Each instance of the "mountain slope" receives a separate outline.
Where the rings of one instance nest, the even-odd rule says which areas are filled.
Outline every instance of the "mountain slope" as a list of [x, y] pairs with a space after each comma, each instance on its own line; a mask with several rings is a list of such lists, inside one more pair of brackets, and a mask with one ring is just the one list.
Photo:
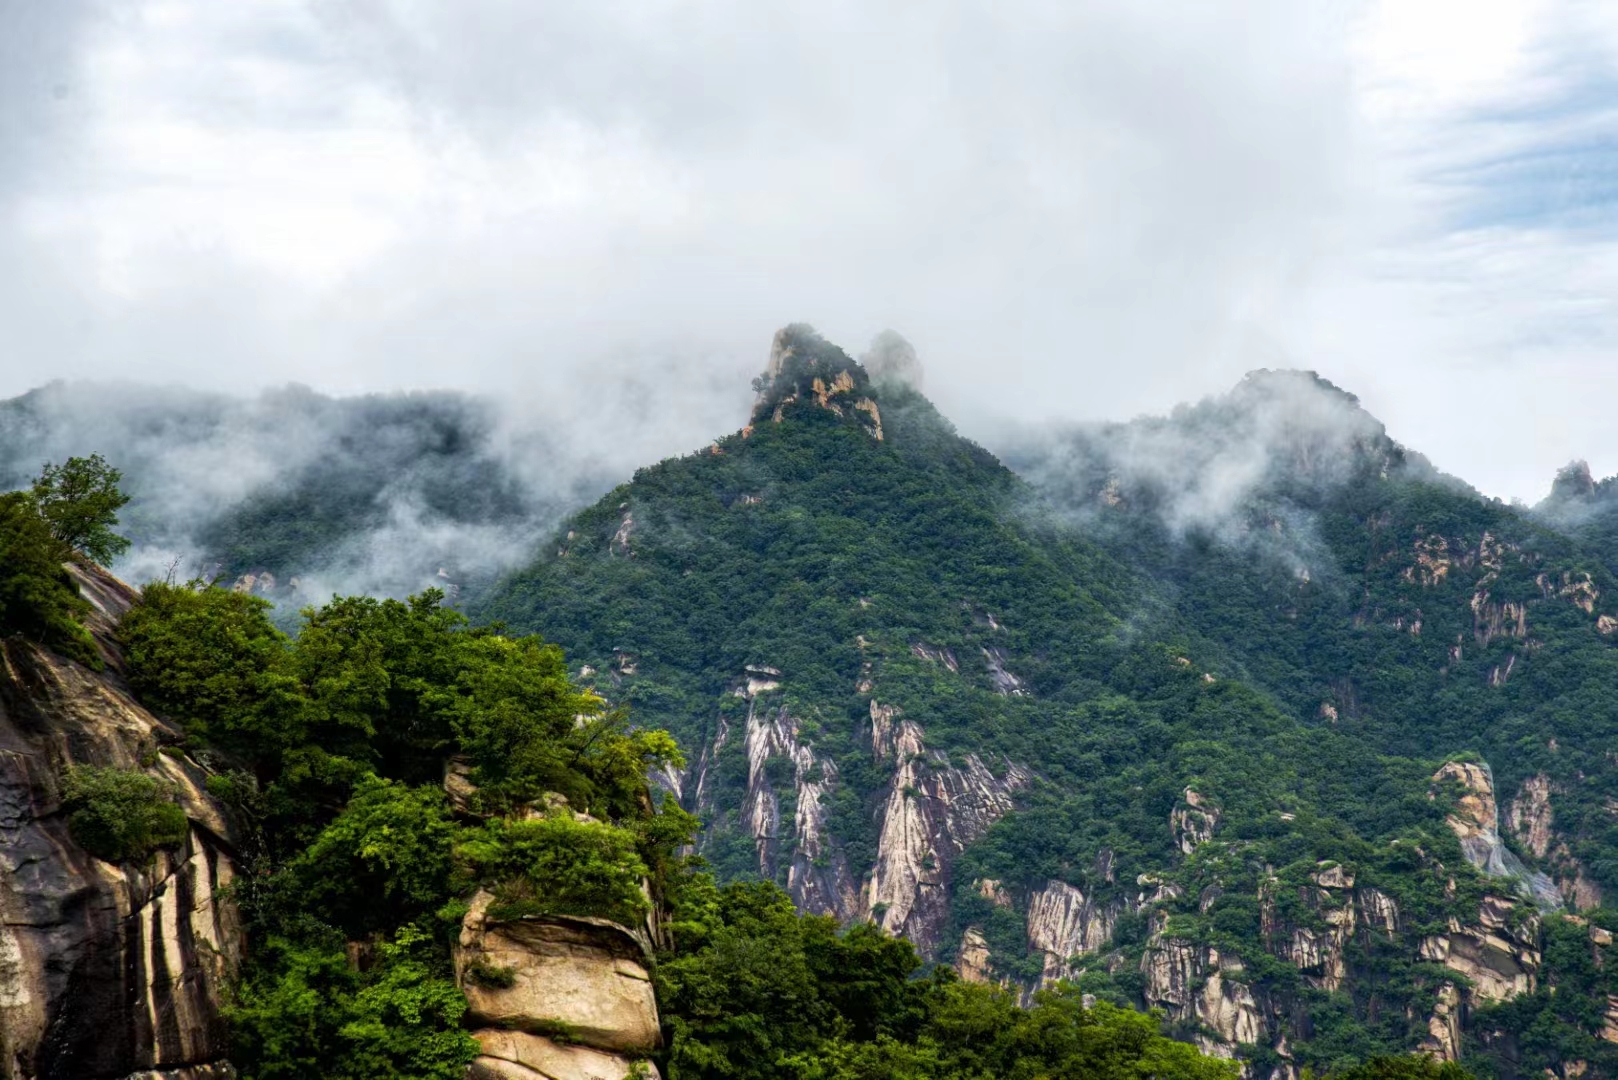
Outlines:
[[[701, 847], [722, 874], [777, 877], [804, 908], [875, 920], [972, 976], [1032, 985], [1064, 975], [1115, 999], [1164, 1006], [1184, 1035], [1219, 1053], [1241, 1052], [1265, 1076], [1423, 1044], [1446, 1057], [1463, 1053], [1462, 1023], [1502, 1001], [1533, 999], [1548, 971], [1539, 908], [1562, 903], [1541, 865], [1590, 902], [1615, 849], [1592, 815], [1606, 796], [1599, 746], [1609, 733], [1611, 641], [1599, 631], [1611, 574], [1574, 543], [1474, 494], [1394, 445], [1347, 395], [1298, 375], [1268, 376], [1147, 432], [1127, 426], [1015, 461], [1032, 484], [953, 432], [902, 375], [876, 364], [878, 378], [803, 326], [779, 334], [749, 426], [702, 452], [649, 468], [568, 523], [541, 559], [500, 586], [477, 613], [558, 640], [598, 691], [683, 740], [689, 767], [664, 781], [709, 823]], [[1573, 1051], [1532, 1049], [1543, 1060], [1609, 1063], [1588, 1018], [1561, 1023]], [[1525, 842], [1499, 831], [1488, 760], [1497, 767]], [[1485, 1049], [1504, 1072], [1532, 1066], [1502, 1034]]]

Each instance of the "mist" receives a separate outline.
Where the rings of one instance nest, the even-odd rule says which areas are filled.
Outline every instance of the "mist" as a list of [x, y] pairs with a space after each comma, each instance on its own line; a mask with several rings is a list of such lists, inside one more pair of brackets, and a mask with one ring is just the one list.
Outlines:
[[119, 527], [134, 543], [112, 570], [131, 581], [203, 578], [260, 594], [281, 608], [283, 621], [303, 605], [323, 603], [334, 594], [403, 596], [434, 586], [455, 601], [533, 558], [560, 521], [652, 461], [697, 449], [745, 420], [750, 392], [745, 376], [716, 382], [674, 361], [592, 368], [543, 397], [490, 397], [447, 391], [331, 397], [297, 384], [243, 396], [131, 383], [57, 382], [0, 404], [0, 489], [24, 486], [45, 462], [99, 452], [124, 473], [123, 489], [132, 497]]
[[[207, 4], [199, 0], [8, 5], [0, 58], [0, 398], [60, 379], [157, 383], [240, 396], [297, 382], [329, 396], [452, 388], [526, 406], [519, 427], [554, 424], [557, 394], [596, 419], [566, 432], [633, 428], [640, 399], [610, 382], [660, 388], [662, 372], [706, 387], [752, 373], [774, 328], [801, 319], [848, 343], [896, 325], [928, 358], [930, 395], [981, 442], [1006, 422], [1104, 421], [1157, 413], [1230, 387], [1252, 368], [1310, 368], [1359, 395], [1395, 436], [1491, 494], [1536, 500], [1568, 459], [1587, 457], [1598, 476], [1618, 472], [1599, 402], [1618, 393], [1615, 245], [1594, 176], [1615, 122], [1605, 92], [1618, 50], [1612, 8], [1580, 0], [1301, 5], [1272, 0], [1203, 4], [831, 4], [765, 9], [723, 0], [579, 5], [418, 2]], [[656, 450], [684, 447], [713, 428], [698, 416]]]

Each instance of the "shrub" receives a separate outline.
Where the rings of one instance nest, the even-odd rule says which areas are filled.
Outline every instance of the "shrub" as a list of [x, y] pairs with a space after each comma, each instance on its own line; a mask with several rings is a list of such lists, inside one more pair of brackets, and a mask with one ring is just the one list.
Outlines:
[[63, 784], [63, 805], [68, 814], [69, 831], [76, 843], [95, 856], [111, 863], [144, 858], [156, 849], [183, 843], [188, 831], [188, 820], [167, 786], [139, 771], [76, 765], [66, 772]]
[[530, 914], [562, 914], [604, 916], [631, 925], [646, 914], [649, 905], [640, 885], [648, 870], [636, 852], [635, 835], [627, 830], [560, 814], [534, 821], [492, 821], [461, 844], [457, 852], [483, 881], [492, 883], [498, 901], [489, 912], [495, 918], [512, 918]]
[[93, 642], [79, 620], [89, 608], [62, 562], [62, 551], [28, 496], [22, 493], [0, 494], [0, 636], [20, 635], [98, 669], [101, 663]]

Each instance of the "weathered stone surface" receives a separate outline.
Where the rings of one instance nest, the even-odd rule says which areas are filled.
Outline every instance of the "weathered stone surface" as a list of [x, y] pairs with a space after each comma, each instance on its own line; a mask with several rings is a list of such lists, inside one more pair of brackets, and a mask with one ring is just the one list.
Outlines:
[[948, 919], [950, 873], [955, 857], [1013, 808], [1013, 793], [1032, 781], [1029, 771], [1006, 762], [1003, 778], [995, 776], [976, 754], [968, 754], [958, 766], [945, 755], [927, 752], [921, 727], [873, 699], [870, 704], [873, 749], [879, 759], [896, 762], [883, 813], [876, 865], [873, 869], [868, 897], [870, 915], [889, 933], [908, 937], [925, 956], [935, 954]]
[[1178, 938], [1154, 939], [1143, 955], [1144, 994], [1149, 1004], [1162, 1006], [1173, 1020], [1193, 1020], [1207, 1028], [1213, 1037], [1199, 1036], [1198, 1045], [1206, 1052], [1230, 1058], [1237, 1043], [1259, 1043], [1269, 1035], [1269, 1024], [1250, 987], [1240, 979], [1245, 967], [1236, 956], [1222, 956], [1216, 948], [1198, 946]]
[[1401, 927], [1400, 911], [1397, 902], [1390, 896], [1378, 889], [1368, 887], [1357, 890], [1356, 897], [1363, 917], [1362, 924], [1365, 928], [1378, 931], [1390, 937], [1397, 934]]
[[482, 1051], [468, 1069], [467, 1080], [625, 1080], [632, 1075], [658, 1080], [660, 1075], [655, 1064], [583, 1046], [562, 1044], [543, 1036], [518, 1031], [492, 1029], [473, 1032]]
[[1222, 816], [1221, 811], [1193, 789], [1187, 788], [1184, 793], [1183, 804], [1172, 811], [1169, 824], [1177, 845], [1183, 854], [1191, 854], [1197, 846], [1211, 838]]
[[[656, 1049], [661, 1041], [657, 1005], [645, 963], [644, 944], [628, 930], [608, 920], [550, 916], [496, 922], [486, 915], [493, 897], [482, 890], [472, 900], [454, 956], [457, 980], [467, 996], [471, 1023], [537, 1033], [565, 1031], [571, 1041], [599, 1049], [641, 1054]], [[486, 985], [475, 975], [478, 969], [507, 972], [513, 983], [508, 987]]]
[[[75, 577], [95, 608], [86, 621], [108, 664], [98, 673], [17, 640], [0, 643], [0, 990], [0, 1075], [7, 1080], [78, 1080], [153, 1075], [175, 1080], [214, 1080], [228, 1075], [219, 1005], [224, 977], [238, 962], [242, 941], [235, 911], [215, 894], [234, 877], [232, 829], [222, 807], [206, 794], [202, 769], [186, 758], [156, 753], [159, 746], [178, 742], [178, 732], [136, 704], [122, 676], [122, 660], [110, 633], [116, 619], [135, 598], [131, 589], [99, 570], [75, 568]], [[142, 865], [110, 865], [91, 857], [72, 841], [59, 805], [58, 777], [72, 763], [142, 769], [172, 784], [193, 826], [183, 845]]]
[[964, 932], [955, 968], [963, 981], [974, 983], [988, 983], [992, 981], [990, 965], [990, 950], [982, 933], [977, 927], [970, 927]]
[[1101, 950], [1110, 940], [1120, 909], [1118, 905], [1105, 906], [1091, 902], [1079, 889], [1059, 881], [1049, 881], [1045, 888], [1030, 896], [1027, 918], [1029, 947], [1044, 953], [1042, 984], [1073, 975], [1072, 957]]
[[1440, 1061], [1458, 1061], [1461, 1040], [1460, 1023], [1461, 1019], [1460, 996], [1455, 984], [1446, 982], [1439, 989], [1433, 1012], [1428, 1021], [1428, 1034], [1421, 1044], [1421, 1050]]
[[1514, 926], [1515, 906], [1511, 901], [1491, 896], [1483, 899], [1477, 925], [1465, 927], [1452, 923], [1449, 933], [1426, 937], [1419, 948], [1420, 958], [1441, 963], [1470, 980], [1472, 999], [1481, 1002], [1502, 1001], [1534, 990], [1541, 957], [1537, 948], [1537, 917], [1531, 916], [1518, 928]]
[[[787, 890], [801, 911], [832, 915], [847, 923], [864, 915], [860, 893], [839, 844], [831, 836], [826, 822], [829, 800], [840, 782], [835, 762], [815, 753], [799, 736], [799, 723], [773, 695], [779, 688], [781, 671], [760, 665], [750, 665], [733, 692], [748, 701], [748, 712], [741, 734], [748, 763], [747, 788], [741, 808], [741, 820], [754, 839], [760, 876], [774, 880], [782, 862], [787, 866]], [[716, 817], [711, 776], [717, 758], [735, 736], [730, 723], [722, 718], [714, 738], [704, 750], [694, 771], [694, 803], [699, 814]], [[771, 760], [791, 762], [794, 806], [789, 820], [783, 818], [781, 797], [772, 785], [767, 769]]]
[[1431, 777], [1435, 784], [1448, 780], [1458, 781], [1465, 790], [1446, 821], [1459, 840], [1467, 861], [1488, 876], [1512, 879], [1519, 891], [1545, 910], [1556, 910], [1562, 906], [1563, 898], [1560, 890], [1545, 874], [1530, 870], [1502, 843], [1498, 830], [1499, 817], [1492, 772], [1487, 764], [1455, 761], [1446, 763]]
[[1541, 772], [1525, 781], [1510, 806], [1509, 823], [1514, 835], [1536, 858], [1544, 858], [1550, 850], [1553, 839], [1553, 813], [1550, 801], [1551, 784], [1547, 775]]

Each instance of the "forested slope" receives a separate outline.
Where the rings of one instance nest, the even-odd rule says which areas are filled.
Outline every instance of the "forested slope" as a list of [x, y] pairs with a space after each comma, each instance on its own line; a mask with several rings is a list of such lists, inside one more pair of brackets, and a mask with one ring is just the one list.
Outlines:
[[1116, 1001], [1165, 1007], [1183, 1035], [1281, 1074], [1420, 1045], [1509, 1074], [1578, 1061], [1610, 1070], [1600, 949], [1585, 935], [1575, 975], [1562, 908], [1594, 908], [1611, 885], [1615, 650], [1612, 573], [1594, 550], [1452, 481], [1392, 442], [1349, 396], [1306, 375], [1259, 374], [1230, 396], [1161, 420], [1047, 441], [1011, 454], [1022, 479], [960, 437], [897, 372], [866, 369], [803, 326], [780, 334], [749, 425], [699, 453], [650, 467], [569, 522], [535, 564], [506, 581], [474, 614], [545, 632], [575, 656], [580, 679], [681, 739], [690, 765], [663, 780], [706, 823], [701, 848], [722, 875], [778, 879], [804, 908], [877, 921], [974, 977], [1031, 986], [1065, 975]]

